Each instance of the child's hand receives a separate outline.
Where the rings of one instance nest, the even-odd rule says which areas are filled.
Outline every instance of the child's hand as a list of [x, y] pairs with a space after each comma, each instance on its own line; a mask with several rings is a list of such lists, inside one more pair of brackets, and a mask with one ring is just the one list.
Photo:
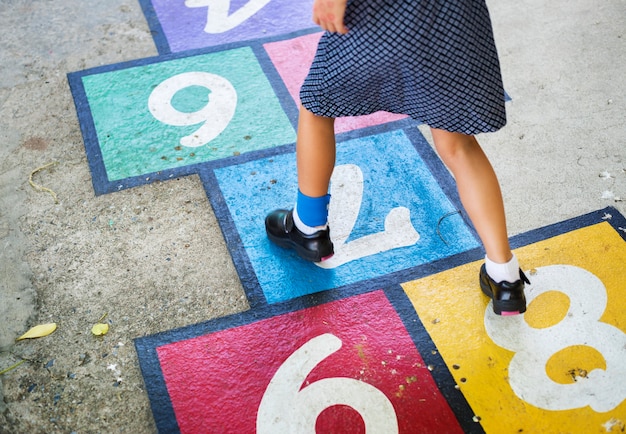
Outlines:
[[348, 31], [344, 24], [344, 17], [347, 0], [315, 0], [313, 6], [313, 21], [327, 31], [332, 32], [336, 32], [342, 34], [346, 34]]

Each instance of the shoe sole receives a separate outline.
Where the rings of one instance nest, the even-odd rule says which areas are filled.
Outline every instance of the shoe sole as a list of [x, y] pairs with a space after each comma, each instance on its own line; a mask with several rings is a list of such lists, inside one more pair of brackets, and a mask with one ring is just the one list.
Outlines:
[[322, 256], [317, 252], [313, 252], [302, 248], [301, 246], [290, 240], [287, 240], [283, 238], [279, 238], [274, 236], [268, 232], [267, 235], [270, 240], [275, 244], [283, 248], [292, 249], [303, 259], [310, 262], [322, 262], [331, 258], [335, 253], [331, 253], [330, 255]]
[[521, 300], [508, 301], [496, 300], [493, 299], [493, 295], [488, 286], [485, 285], [481, 279], [480, 285], [482, 292], [492, 300], [494, 312], [498, 315], [505, 316], [512, 316], [521, 314], [526, 311], [526, 303]]

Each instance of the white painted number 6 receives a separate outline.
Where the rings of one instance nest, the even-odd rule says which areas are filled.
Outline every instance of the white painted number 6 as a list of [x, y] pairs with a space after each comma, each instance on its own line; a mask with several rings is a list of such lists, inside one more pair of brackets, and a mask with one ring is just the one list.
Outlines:
[[341, 340], [332, 334], [324, 334], [310, 340], [297, 350], [280, 366], [267, 387], [258, 410], [257, 421], [257, 434], [287, 433], [296, 434], [315, 434], [315, 426], [317, 418], [324, 409], [336, 405], [348, 405], [359, 413], [364, 420], [366, 433], [371, 434], [394, 434], [399, 432], [396, 414], [392, 404], [386, 396], [372, 385], [350, 378], [326, 378], [303, 387], [305, 380], [311, 371], [323, 360], [340, 349], [342, 345]]
[[[221, 76], [205, 72], [187, 72], [172, 77], [164, 81], [155, 88], [149, 97], [148, 104], [149, 110], [156, 119], [168, 125], [181, 126], [189, 126], [203, 123], [193, 134], [184, 137], [180, 140], [180, 144], [187, 147], [197, 147], [205, 145], [218, 136], [227, 126], [233, 117], [237, 103], [237, 94], [231, 83]], [[177, 92], [191, 86], [201, 86], [210, 90], [207, 103], [201, 110], [189, 113], [176, 110], [172, 105], [172, 99]]]

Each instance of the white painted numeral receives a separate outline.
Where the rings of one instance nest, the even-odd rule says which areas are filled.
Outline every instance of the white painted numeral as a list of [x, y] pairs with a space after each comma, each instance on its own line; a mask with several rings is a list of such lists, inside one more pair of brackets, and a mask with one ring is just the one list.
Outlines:
[[[495, 343], [515, 353], [509, 367], [509, 382], [515, 393], [523, 400], [537, 407], [549, 410], [568, 410], [589, 406], [597, 412], [607, 412], [617, 407], [626, 397], [626, 334], [616, 327], [599, 321], [607, 305], [606, 288], [596, 276], [584, 269], [568, 265], [554, 265], [537, 269], [537, 273], [532, 277], [532, 285], [528, 287], [529, 302], [544, 292], [559, 290], [570, 298], [570, 307], [564, 319], [554, 326], [540, 329], [531, 328], [521, 315], [514, 317], [502, 317], [495, 315], [489, 307], [485, 317], [486, 330]], [[545, 368], [552, 355], [568, 347], [577, 345], [592, 347], [604, 356], [606, 369], [595, 369], [572, 384], [559, 384], [549, 377]]]
[[398, 433], [398, 425], [396, 413], [390, 401], [382, 392], [371, 385], [352, 378], [328, 378], [317, 381], [309, 385], [304, 385], [306, 378], [315, 367], [323, 360], [340, 349], [342, 345], [341, 340], [332, 334], [324, 334], [310, 340], [292, 354], [279, 368], [271, 380], [263, 396], [257, 415], [257, 434], [287, 433], [300, 434], [315, 434], [315, 425], [317, 418], [324, 409], [336, 405], [346, 405], [357, 411], [363, 419], [367, 434], [391, 434]]
[[[205, 145], [218, 136], [227, 126], [233, 117], [237, 103], [237, 94], [231, 83], [221, 76], [205, 72], [187, 72], [172, 77], [164, 81], [155, 88], [148, 99], [148, 108], [154, 117], [165, 124], [177, 126], [189, 126], [203, 123], [193, 134], [183, 137], [180, 141], [181, 145], [188, 147], [197, 147]], [[187, 113], [176, 110], [172, 105], [172, 99], [177, 92], [191, 86], [201, 86], [210, 90], [206, 106], [195, 112]]]
[[190, 8], [199, 7], [208, 7], [207, 16], [207, 23], [204, 30], [206, 33], [213, 34], [223, 33], [236, 27], [252, 16], [272, 0], [251, 0], [229, 15], [231, 0], [186, 0], [184, 5]]
[[347, 164], [336, 166], [331, 181], [331, 193], [332, 199], [329, 210], [329, 225], [331, 229], [331, 235], [335, 249], [335, 253], [333, 257], [320, 263], [316, 263], [319, 267], [328, 269], [337, 267], [351, 261], [396, 248], [409, 246], [415, 244], [421, 237], [413, 226], [410, 219], [410, 209], [403, 207], [398, 207], [391, 210], [384, 220], [384, 231], [365, 236], [350, 242], [346, 242], [356, 223], [360, 210], [363, 194], [363, 175], [361, 170], [357, 165]]

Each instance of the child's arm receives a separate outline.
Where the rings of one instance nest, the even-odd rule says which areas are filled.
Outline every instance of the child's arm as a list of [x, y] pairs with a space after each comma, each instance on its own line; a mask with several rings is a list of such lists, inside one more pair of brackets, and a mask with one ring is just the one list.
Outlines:
[[315, 0], [313, 6], [313, 21], [327, 31], [332, 32], [336, 32], [342, 34], [346, 34], [348, 31], [344, 24], [344, 17], [347, 0]]

